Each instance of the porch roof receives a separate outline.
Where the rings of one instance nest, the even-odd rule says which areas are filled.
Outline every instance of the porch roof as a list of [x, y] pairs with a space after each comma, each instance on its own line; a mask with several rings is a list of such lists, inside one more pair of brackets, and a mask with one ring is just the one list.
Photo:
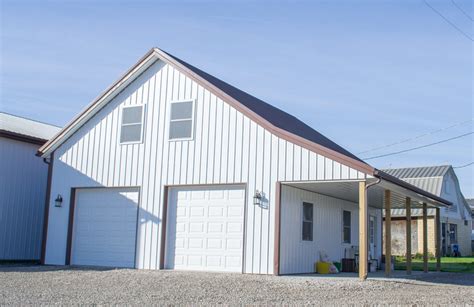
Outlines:
[[393, 176], [380, 177], [378, 178], [372, 178], [357, 180], [339, 180], [317, 181], [304, 181], [282, 182], [282, 184], [309, 191], [328, 196], [356, 203], [359, 201], [359, 182], [365, 180], [369, 184], [374, 184], [367, 189], [367, 199], [369, 207], [384, 209], [384, 190], [391, 190], [391, 209], [399, 208], [404, 209], [406, 205], [406, 198], [410, 196], [412, 208], [422, 208], [425, 202], [430, 208], [443, 207], [448, 207], [452, 204], [448, 201], [408, 184], [401, 184], [395, 180], [391, 180]]

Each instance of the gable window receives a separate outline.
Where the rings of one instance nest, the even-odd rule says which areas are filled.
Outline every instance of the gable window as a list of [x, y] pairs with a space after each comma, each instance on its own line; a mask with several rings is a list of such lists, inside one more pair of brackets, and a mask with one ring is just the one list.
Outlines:
[[142, 141], [143, 123], [143, 117], [144, 105], [139, 105], [137, 106], [127, 106], [122, 108], [121, 128], [120, 135], [120, 143], [138, 143]]
[[302, 240], [305, 241], [313, 241], [313, 203], [303, 202], [302, 223]]
[[194, 102], [191, 100], [187, 101], [181, 101], [171, 102], [170, 122], [169, 131], [169, 140], [190, 139], [193, 137], [194, 115]]
[[344, 210], [343, 213], [343, 243], [351, 243], [351, 212], [349, 211]]

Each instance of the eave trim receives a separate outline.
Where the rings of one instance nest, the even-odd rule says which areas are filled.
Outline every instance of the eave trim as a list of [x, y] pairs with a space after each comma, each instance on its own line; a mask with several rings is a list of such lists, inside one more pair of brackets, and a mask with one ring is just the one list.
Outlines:
[[45, 139], [35, 137], [18, 133], [6, 130], [0, 129], [0, 137], [3, 137], [32, 144], [41, 145], [45, 144], [47, 140]]

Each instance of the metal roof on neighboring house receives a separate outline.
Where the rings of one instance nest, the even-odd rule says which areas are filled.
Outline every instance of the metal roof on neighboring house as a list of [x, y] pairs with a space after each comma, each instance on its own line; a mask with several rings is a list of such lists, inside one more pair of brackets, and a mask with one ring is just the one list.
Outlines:
[[468, 198], [470, 199], [466, 199], [466, 201], [469, 206], [472, 212], [473, 211], [474, 213], [474, 199], [472, 198]]
[[[441, 196], [441, 192], [443, 181], [443, 176], [447, 173], [450, 168], [449, 164], [440, 166], [415, 167], [405, 168], [386, 169], [382, 171], [399, 178], [406, 182], [418, 187], [437, 196]], [[406, 214], [404, 209], [392, 209], [392, 216], [405, 216]], [[411, 216], [422, 216], [422, 209], [412, 209]], [[430, 216], [435, 214], [435, 209], [428, 209], [427, 214]]]
[[[404, 181], [422, 189], [433, 194], [437, 196], [441, 196], [441, 192], [443, 181], [443, 177], [428, 177], [424, 178], [399, 178]], [[405, 215], [405, 209], [392, 209], [392, 215], [396, 216]], [[422, 216], [422, 209], [412, 209], [412, 216]], [[433, 209], [428, 209], [428, 215], [435, 215], [435, 210]]]
[[[449, 165], [442, 165], [440, 166], [412, 167], [408, 168], [400, 168], [388, 169], [382, 170], [385, 172], [417, 187], [437, 196], [441, 197], [444, 176], [453, 168]], [[392, 209], [392, 216], [405, 216], [405, 209]], [[422, 210], [420, 209], [412, 209], [412, 216], [422, 216]], [[428, 215], [435, 215], [435, 210], [433, 209], [428, 209]], [[456, 176], [453, 170], [454, 179], [457, 183], [458, 181]], [[466, 202], [464, 206], [468, 207]]]
[[409, 183], [420, 188], [433, 194], [439, 196], [441, 196], [441, 191], [443, 183], [443, 177], [427, 177], [425, 178], [399, 178], [404, 181]]
[[60, 131], [60, 127], [25, 118], [18, 116], [2, 112], [0, 112], [0, 134], [6, 136], [13, 137], [17, 139], [23, 139], [31, 141], [39, 144], [45, 142], [51, 138]]
[[401, 179], [412, 178], [417, 178], [442, 177], [446, 174], [451, 167], [450, 165], [443, 165], [439, 166], [416, 167], [402, 168], [398, 168], [388, 169], [382, 170], [385, 172], [393, 176], [397, 177]]

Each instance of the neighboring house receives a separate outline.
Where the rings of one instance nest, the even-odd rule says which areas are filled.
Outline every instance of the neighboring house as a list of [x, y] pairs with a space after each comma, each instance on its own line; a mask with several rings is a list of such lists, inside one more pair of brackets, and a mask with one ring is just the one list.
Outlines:
[[[450, 202], [415, 187], [375, 169], [294, 117], [210, 75], [159, 49], [153, 48], [121, 78], [94, 101], [56, 136], [39, 149], [39, 154], [52, 162], [52, 174], [48, 189], [46, 243], [42, 259], [45, 264], [95, 265], [149, 269], [172, 269], [274, 274], [313, 272], [315, 263], [323, 250], [333, 260], [339, 261], [360, 244], [366, 245], [372, 259], [381, 260], [381, 230], [383, 201], [391, 198], [393, 207], [404, 206], [406, 196], [412, 197], [414, 207], [424, 201], [431, 207], [449, 206]], [[366, 249], [361, 248], [360, 259], [368, 259]], [[364, 192], [367, 183], [374, 184], [370, 188], [366, 197]], [[359, 219], [364, 225], [359, 232]]]
[[474, 199], [470, 198], [465, 200], [467, 201], [467, 202], [470, 207], [472, 220], [473, 220], [471, 234], [471, 245], [473, 253], [474, 256]]
[[[444, 165], [442, 166], [419, 167], [407, 168], [389, 169], [383, 170], [387, 173], [397, 177], [409, 183], [450, 201], [454, 204], [451, 208], [440, 209], [441, 229], [441, 251], [442, 255], [452, 255], [452, 244], [458, 244], [460, 249], [461, 255], [472, 255], [471, 240], [472, 217], [470, 208], [460, 189], [459, 182], [454, 170], [451, 165]], [[392, 212], [392, 250], [394, 254], [403, 255], [406, 253], [404, 236], [406, 231], [406, 211], [403, 209], [394, 209]], [[422, 227], [422, 209], [414, 209], [412, 212], [412, 253], [421, 253], [423, 246], [423, 239], [421, 231]], [[429, 209], [428, 212], [428, 248], [431, 253], [435, 254], [435, 209]]]
[[39, 157], [35, 155], [39, 147], [60, 130], [58, 127], [0, 112], [0, 260], [39, 260], [40, 256], [43, 226], [45, 198], [48, 170], [48, 165]]

